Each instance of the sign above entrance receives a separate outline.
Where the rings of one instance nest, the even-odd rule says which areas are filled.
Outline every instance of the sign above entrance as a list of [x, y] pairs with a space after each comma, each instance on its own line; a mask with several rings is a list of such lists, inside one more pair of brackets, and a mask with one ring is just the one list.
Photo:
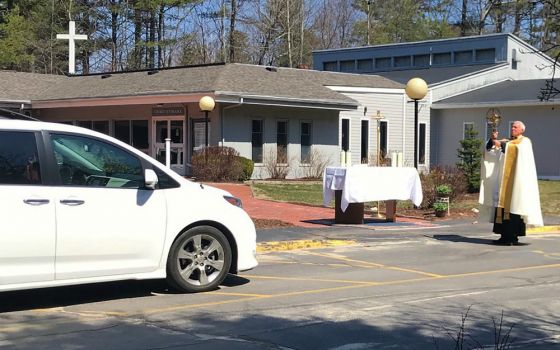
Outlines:
[[152, 116], [169, 116], [184, 115], [185, 113], [184, 107], [177, 106], [175, 107], [153, 107], [152, 110]]

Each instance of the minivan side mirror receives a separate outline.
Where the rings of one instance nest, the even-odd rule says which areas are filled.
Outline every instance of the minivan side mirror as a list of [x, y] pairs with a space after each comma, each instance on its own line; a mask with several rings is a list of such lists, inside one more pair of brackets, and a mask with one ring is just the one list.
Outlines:
[[144, 184], [146, 188], [154, 190], [156, 187], [158, 183], [158, 179], [157, 175], [154, 170], [150, 169], [145, 169], [144, 178]]

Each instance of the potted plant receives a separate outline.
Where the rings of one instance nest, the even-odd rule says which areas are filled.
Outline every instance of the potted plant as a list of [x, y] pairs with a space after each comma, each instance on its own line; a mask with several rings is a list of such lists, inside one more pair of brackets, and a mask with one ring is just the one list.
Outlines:
[[436, 191], [437, 197], [438, 197], [442, 198], [449, 197], [452, 191], [452, 189], [450, 185], [446, 184], [443, 184], [436, 187]]
[[437, 217], [445, 217], [447, 213], [449, 206], [448, 208], [448, 203], [444, 202], [435, 202], [432, 206], [435, 211], [436, 218]]

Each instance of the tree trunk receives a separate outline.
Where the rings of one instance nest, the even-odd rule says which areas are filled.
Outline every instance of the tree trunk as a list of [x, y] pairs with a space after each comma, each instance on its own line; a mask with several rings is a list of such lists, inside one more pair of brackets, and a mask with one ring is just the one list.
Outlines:
[[468, 26], [467, 19], [467, 14], [468, 8], [467, 10], [468, 0], [463, 0], [462, 2], [461, 21], [461, 30], [460, 35], [461, 37], [466, 36], [467, 30], [467, 24]]
[[132, 60], [130, 65], [132, 69], [138, 69], [141, 67], [142, 57], [142, 47], [141, 43], [142, 37], [142, 29], [143, 25], [142, 20], [142, 11], [138, 8], [134, 8], [134, 47], [132, 55]]
[[118, 36], [117, 38], [118, 24], [118, 16], [119, 16], [117, 8], [117, 0], [112, 0], [111, 3], [111, 71], [117, 71], [117, 44]]
[[235, 25], [237, 13], [237, 9], [236, 0], [231, 0], [231, 7], [230, 22], [229, 43], [229, 62], [235, 62]]
[[165, 21], [164, 11], [165, 11], [164, 5], [163, 4], [159, 6], [158, 21], [158, 35], [157, 40], [158, 56], [157, 54], [158, 59], [157, 68], [159, 68], [163, 67], [165, 63], [164, 54], [164, 49], [161, 44], [164, 39]]
[[289, 67], [293, 67], [292, 60], [292, 49], [291, 28], [290, 13], [290, 9], [291, 3], [290, 5], [290, 0], [286, 0], [286, 8], [287, 36], [288, 56], [288, 61]]
[[148, 67], [152, 69], [155, 68], [155, 55], [156, 33], [156, 19], [155, 21], [156, 14], [155, 10], [151, 10], [149, 13], [149, 27], [148, 31], [149, 35], [149, 41], [148, 50], [149, 54], [148, 61]]

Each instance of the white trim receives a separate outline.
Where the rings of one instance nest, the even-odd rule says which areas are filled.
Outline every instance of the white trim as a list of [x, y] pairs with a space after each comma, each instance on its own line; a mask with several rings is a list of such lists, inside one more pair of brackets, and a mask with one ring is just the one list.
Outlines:
[[126, 96], [104, 97], [65, 99], [61, 99], [46, 101], [32, 101], [32, 105], [34, 109], [43, 108], [57, 108], [80, 107], [103, 106], [137, 105], [144, 104], [150, 104], [154, 105], [162, 103], [165, 104], [170, 104], [175, 103], [179, 104], [191, 102], [198, 103], [199, 99], [206, 95], [214, 96], [213, 92], [207, 92], [205, 93], [168, 95], [162, 94], [161, 95], [155, 94], [136, 96]]
[[[504, 63], [493, 67], [489, 67], [485, 69], [472, 72], [456, 77], [436, 83], [430, 85], [435, 89], [445, 88], [450, 85], [454, 85], [460, 82], [471, 79], [476, 78], [480, 76], [484, 76], [491, 72], [502, 70], [506, 70], [509, 71], [509, 63]], [[509, 80], [514, 80], [510, 78], [507, 78], [499, 82]], [[490, 84], [484, 84], [483, 87], [486, 87], [495, 83]], [[476, 88], [468, 91], [472, 91], [478, 89]], [[448, 98], [451, 96], [447, 96], [444, 98]], [[457, 94], [463, 94], [463, 92]]]
[[504, 107], [529, 107], [552, 106], [557, 106], [560, 102], [560, 100], [556, 100], [548, 101], [531, 100], [521, 101], [514, 101], [488, 102], [476, 103], [472, 102], [464, 103], [438, 103], [432, 104], [431, 109], [452, 109], [481, 108]]
[[404, 96], [403, 94], [403, 99], [402, 120], [402, 148], [403, 158], [406, 158], [406, 116], [407, 98], [406, 94]]
[[[482, 85], [471, 89], [455, 93], [456, 94], [448, 95], [441, 100], [443, 100], [451, 98], [476, 91], [485, 88], [498, 84], [509, 81], [514, 81], [513, 79], [509, 78], [504, 78], [504, 79], [494, 82], [487, 84]], [[451, 81], [450, 83], [446, 83], [445, 85], [441, 85], [441, 87], [444, 87], [448, 85], [452, 85]], [[454, 84], [458, 82], [460, 82], [460, 80], [452, 83]]]
[[362, 87], [340, 86], [331, 86], [327, 85], [326, 87], [332, 90], [337, 92], [360, 93], [377, 93], [400, 94], [405, 94], [405, 90], [402, 88], [376, 88]]

